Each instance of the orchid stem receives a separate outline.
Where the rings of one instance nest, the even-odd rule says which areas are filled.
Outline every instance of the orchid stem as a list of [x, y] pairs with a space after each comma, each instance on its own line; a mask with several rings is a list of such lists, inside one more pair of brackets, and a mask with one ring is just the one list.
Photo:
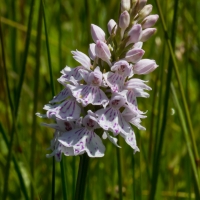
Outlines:
[[84, 200], [84, 196], [86, 183], [87, 173], [89, 165], [89, 158], [87, 154], [84, 154], [80, 156], [79, 168], [77, 180], [76, 186], [75, 199], [76, 200]]
[[[118, 180], [119, 194], [119, 200], [122, 200], [123, 199], [122, 188], [122, 177], [121, 166], [121, 162], [120, 149], [118, 148], [116, 148], [117, 154], [117, 162], [118, 176]], [[119, 143], [119, 139], [118, 142], [119, 146], [120, 144]]]

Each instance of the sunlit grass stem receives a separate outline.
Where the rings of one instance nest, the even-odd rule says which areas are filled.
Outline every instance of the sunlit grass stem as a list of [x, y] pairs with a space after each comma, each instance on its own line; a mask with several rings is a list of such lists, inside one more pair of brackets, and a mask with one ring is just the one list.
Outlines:
[[192, 149], [192, 145], [190, 141], [189, 135], [185, 122], [184, 115], [179, 102], [175, 89], [172, 83], [171, 84], [171, 88], [174, 99], [175, 104], [176, 104], [177, 109], [179, 113], [179, 116], [183, 131], [187, 147], [188, 152], [192, 167], [194, 175], [195, 182], [197, 187], [197, 189], [198, 195], [196, 192], [196, 199], [200, 199], [200, 186], [198, 172], [196, 166], [195, 160], [194, 159], [194, 155]]
[[[183, 109], [186, 119], [186, 121], [189, 127], [190, 138], [191, 138], [193, 150], [195, 155], [195, 158], [196, 162], [199, 162], [199, 157], [197, 148], [195, 140], [193, 128], [192, 124], [188, 107], [184, 91], [182, 84], [182, 83], [179, 72], [178, 67], [174, 53], [173, 49], [173, 45], [169, 38], [167, 29], [164, 18], [162, 14], [161, 8], [158, 0], [156, 0], [156, 3], [161, 20], [165, 37], [169, 50], [172, 60], [175, 73], [178, 83], [182, 100], [183, 102]], [[178, 0], [177, 0], [174, 2], [178, 4]], [[173, 28], [172, 30], [174, 30]]]
[[[156, 153], [155, 151], [156, 156], [154, 160], [152, 172], [152, 183], [149, 198], [149, 200], [153, 200], [155, 197], [157, 186], [158, 179], [159, 173], [160, 163], [160, 159], [162, 151], [164, 139], [164, 137], [166, 129], [167, 115], [168, 107], [170, 92], [170, 85], [172, 77], [172, 65], [173, 65], [171, 57], [170, 58], [168, 66], [168, 71], [167, 75], [166, 84], [165, 98], [163, 114], [162, 122], [159, 139], [158, 140], [158, 145]], [[174, 12], [172, 28], [172, 33], [171, 40], [173, 45], [173, 49], [175, 46], [176, 28], [177, 23], [176, 25], [178, 6], [178, 0], [174, 2]], [[167, 32], [164, 31], [165, 37], [167, 37], [167, 42], [170, 41], [169, 36], [168, 37]], [[163, 17], [160, 9], [159, 15], [160, 15], [162, 19]]]

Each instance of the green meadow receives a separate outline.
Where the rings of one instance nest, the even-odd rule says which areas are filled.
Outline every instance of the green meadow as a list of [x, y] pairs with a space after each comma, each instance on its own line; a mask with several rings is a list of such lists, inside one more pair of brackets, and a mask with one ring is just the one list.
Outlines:
[[88, 55], [89, 44], [93, 42], [90, 31], [90, 24], [95, 24], [103, 29], [108, 36], [107, 24], [110, 19], [118, 20], [120, 9], [120, 0], [47, 0], [22, 0], [18, 1], [10, 0], [0, 0], [0, 7], [0, 199], [5, 200], [77, 200], [81, 199], [90, 200], [183, 200], [200, 199], [200, 99], [200, 15], [200, 1], [158, 0], [148, 0], [147, 4], [153, 4], [152, 14], [158, 14], [159, 18], [155, 26], [157, 31], [143, 46], [145, 53], [143, 58], [154, 59], [159, 66], [155, 71], [147, 75], [140, 76], [152, 89], [149, 98], [138, 98], [139, 109], [147, 112], [147, 118], [143, 119], [141, 124], [146, 127], [146, 131], [141, 131], [133, 127], [140, 152], [133, 154], [133, 150], [128, 146], [122, 138], [118, 138], [122, 148], [118, 148], [107, 140], [102, 140], [106, 148], [105, 156], [101, 158], [90, 158], [86, 177], [82, 187], [84, 191], [77, 197], [76, 186], [80, 161], [84, 156], [68, 157], [63, 156], [62, 162], [57, 162], [52, 158], [47, 158], [46, 154], [52, 153], [48, 149], [54, 133], [53, 129], [41, 126], [41, 122], [53, 123], [53, 120], [39, 118], [34, 114], [38, 112], [44, 114], [43, 106], [49, 102], [63, 87], [56, 80], [61, 76], [60, 71], [66, 66], [75, 67], [79, 64], [73, 59], [71, 51], [76, 49]]

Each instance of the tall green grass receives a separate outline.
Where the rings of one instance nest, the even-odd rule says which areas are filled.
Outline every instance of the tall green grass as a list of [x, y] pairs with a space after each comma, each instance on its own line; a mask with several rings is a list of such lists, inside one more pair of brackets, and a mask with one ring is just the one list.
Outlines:
[[[93, 42], [90, 33], [90, 24], [94, 23], [106, 30], [107, 21], [112, 18], [117, 21], [119, 6], [119, 0], [107, 1], [94, 0], [44, 1], [23, 1], [2, 0], [0, 4], [0, 39], [1, 43], [0, 58], [0, 90], [0, 178], [0, 196], [4, 199], [81, 199], [84, 195], [86, 200], [101, 199], [136, 199], [200, 199], [199, 154], [199, 134], [200, 130], [199, 121], [200, 105], [199, 101], [200, 97], [200, 62], [199, 58], [200, 38], [199, 28], [200, 24], [200, 18], [198, 14], [200, 7], [200, 1], [174, 1], [148, 0], [154, 6], [153, 13], [158, 13], [160, 18], [156, 25], [157, 33], [148, 41], [144, 44], [145, 58], [155, 59], [159, 66], [157, 70], [151, 74], [143, 77], [152, 88], [150, 99], [137, 99], [141, 110], [148, 110], [148, 117], [141, 123], [146, 127], [147, 131], [139, 131], [135, 129], [138, 145], [140, 149], [139, 153], [134, 154], [124, 141], [120, 140], [121, 149], [118, 149], [107, 141], [103, 141], [107, 149], [104, 157], [92, 159], [88, 162], [81, 157], [65, 157], [60, 164], [44, 156], [49, 153], [47, 149], [53, 136], [53, 130], [45, 128], [40, 126], [41, 119], [36, 118], [34, 112], [42, 112], [42, 108], [60, 89], [60, 85], [55, 81], [60, 75], [60, 70], [67, 65], [76, 67], [77, 63], [73, 60], [70, 51], [77, 49], [87, 54], [89, 42]], [[80, 193], [75, 190], [81, 186], [76, 184], [77, 176], [82, 180], [86, 180], [85, 188], [79, 189]], [[78, 170], [80, 160], [83, 165], [83, 169], [88, 166], [87, 175]]]

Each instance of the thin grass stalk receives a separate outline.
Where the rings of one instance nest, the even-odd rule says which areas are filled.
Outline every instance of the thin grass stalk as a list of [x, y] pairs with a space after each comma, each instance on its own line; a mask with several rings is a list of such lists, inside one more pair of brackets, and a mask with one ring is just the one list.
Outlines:
[[[138, 191], [138, 195], [136, 199], [138, 200], [142, 200], [142, 179], [141, 164], [141, 153], [139, 153], [138, 157], [139, 155], [139, 164], [138, 162], [139, 167], [138, 165], [139, 171], [139, 175], [138, 180], [139, 184], [138, 182], [139, 187]], [[142, 144], [141, 139], [141, 137], [139, 133], [138, 135], [137, 139], [138, 137], [138, 142], [139, 146], [141, 146], [141, 142]]]
[[[62, 8], [61, 4], [61, 0], [59, 0], [59, 6], [58, 23], [58, 36], [59, 34], [58, 41], [59, 41], [58, 46], [58, 50], [59, 56], [58, 54], [59, 62], [59, 68], [61, 71], [62, 67], [62, 38], [61, 21], [61, 8]], [[64, 159], [62, 159], [60, 163], [60, 167], [62, 176], [61, 177], [62, 184], [63, 198], [65, 200], [67, 200], [67, 195], [66, 184], [67, 186], [66, 182], [65, 169], [64, 163]]]
[[[159, 68], [160, 72], [159, 73], [160, 86], [159, 91], [158, 108], [157, 110], [159, 111], [158, 113], [156, 125], [156, 131], [154, 141], [155, 141], [154, 146], [154, 152], [159, 152], [158, 151], [157, 147], [158, 149], [159, 137], [160, 127], [162, 116], [162, 100], [163, 92], [162, 92], [164, 89], [164, 79], [163, 77], [165, 73], [164, 71], [164, 67]], [[152, 177], [153, 175], [153, 171], [156, 167], [157, 165], [156, 161], [157, 155], [158, 154], [154, 153], [153, 157], [152, 168]], [[166, 46], [164, 42], [162, 53], [162, 55], [165, 55], [165, 46]], [[164, 66], [165, 58], [163, 58], [161, 62], [161, 66]], [[151, 178], [151, 182], [153, 181]]]
[[135, 196], [136, 192], [136, 188], [135, 183], [136, 183], [135, 172], [135, 158], [136, 157], [132, 156], [132, 164], [133, 178], [133, 185], [132, 183], [133, 187], [132, 189], [133, 191], [133, 196], [132, 194], [133, 200], [136, 200], [136, 194]]
[[11, 95], [9, 84], [8, 77], [7, 69], [6, 64], [5, 52], [4, 49], [5, 49], [4, 44], [3, 33], [1, 27], [1, 20], [0, 23], [0, 38], [1, 44], [2, 56], [3, 72], [4, 72], [5, 82], [7, 93], [9, 104], [13, 120], [14, 118], [14, 108]]
[[84, 195], [85, 191], [86, 183], [87, 174], [89, 165], [89, 158], [87, 154], [85, 152], [84, 154], [80, 156], [79, 168], [77, 180], [76, 186], [75, 199], [73, 200], [84, 200]]
[[[11, 46], [10, 48], [12, 52], [12, 66], [14, 71], [17, 72], [16, 54], [17, 50], [16, 52], [16, 35], [17, 33], [15, 28], [13, 27], [11, 30]], [[16, 21], [16, 1], [11, 1], [11, 19], [14, 21]]]
[[[35, 74], [34, 77], [38, 77], [39, 78], [35, 79], [34, 86], [34, 94], [33, 111], [32, 115], [33, 119], [32, 126], [31, 141], [31, 145], [30, 168], [31, 174], [33, 181], [34, 179], [35, 169], [34, 160], [35, 162], [35, 157], [36, 151], [35, 153], [36, 143], [36, 132], [37, 122], [37, 118], [35, 114], [37, 112], [38, 98], [39, 79], [40, 70], [40, 56], [41, 44], [42, 26], [42, 5], [40, 1], [39, 11], [37, 28], [36, 47], [36, 61], [35, 66], [36, 66], [35, 70]], [[31, 187], [31, 199], [34, 199], [34, 188], [32, 184]]]
[[[47, 52], [48, 62], [50, 78], [50, 82], [52, 94], [52, 97], [55, 96], [55, 91], [54, 87], [53, 76], [51, 62], [50, 48], [49, 47], [48, 34], [46, 21], [46, 17], [45, 13], [44, 4], [43, 0], [41, 0], [42, 2], [42, 7], [44, 23], [45, 32], [46, 40], [46, 44]], [[54, 200], [55, 198], [55, 157], [53, 157], [52, 160], [52, 184], [51, 188], [52, 186], [51, 193], [51, 199]]]
[[[122, 183], [122, 174], [121, 165], [121, 161], [120, 148], [116, 148], [117, 160], [117, 165], [118, 179], [118, 184], [119, 196], [119, 200], [122, 200], [123, 199], [122, 186], [123, 188]], [[120, 140], [118, 140], [118, 144], [120, 147]]]
[[[53, 79], [53, 74], [51, 62], [51, 57], [49, 44], [48, 35], [46, 19], [45, 11], [44, 6], [44, 2], [41, 0], [42, 2], [42, 6], [44, 21], [45, 32], [46, 40], [46, 44], [48, 60], [49, 69], [50, 79], [51, 88], [52, 92], [52, 96], [55, 96], [55, 89]], [[65, 170], [63, 166], [63, 160], [61, 160], [60, 164], [61, 174], [63, 193], [63, 199], [66, 200], [67, 200], [66, 184], [65, 175]], [[52, 163], [52, 199], [56, 198], [55, 197], [55, 159], [53, 156]]]
[[151, 161], [152, 154], [153, 138], [154, 127], [155, 115], [155, 108], [157, 97], [156, 99], [157, 91], [158, 87], [157, 84], [159, 77], [159, 75], [157, 75], [156, 78], [154, 85], [154, 91], [152, 101], [152, 107], [151, 105], [152, 111], [150, 119], [151, 120], [150, 123], [149, 138], [148, 154], [148, 163], [152, 162]]
[[75, 197], [75, 193], [76, 183], [76, 169], [75, 171], [76, 167], [76, 160], [74, 155], [72, 158], [72, 199], [76, 198]]
[[[18, 177], [20, 183], [20, 187], [24, 196], [25, 199], [28, 200], [29, 200], [27, 189], [25, 185], [25, 183], [24, 179], [22, 175], [22, 171], [21, 173], [20, 168], [17, 162], [17, 160], [14, 155], [12, 155], [12, 159], [14, 164], [14, 167]], [[2, 134], [4, 140], [6, 144], [7, 148], [9, 148], [9, 142], [6, 134], [3, 128], [1, 122], [0, 125], [0, 131]]]
[[23, 82], [24, 82], [24, 78], [26, 69], [26, 64], [28, 56], [29, 47], [31, 34], [32, 28], [33, 15], [35, 3], [35, 0], [32, 0], [31, 3], [30, 14], [29, 12], [28, 26], [27, 35], [25, 45], [24, 55], [22, 63], [22, 70], [20, 75], [18, 88], [17, 93], [16, 103], [15, 108], [15, 117], [17, 117], [18, 113], [19, 106], [21, 94]]
[[189, 135], [185, 122], [184, 115], [181, 108], [175, 89], [172, 83], [171, 84], [171, 88], [174, 99], [174, 101], [176, 105], [179, 115], [179, 116], [183, 131], [186, 143], [188, 152], [192, 167], [194, 175], [194, 179], [197, 187], [195, 188], [197, 188], [196, 199], [200, 199], [200, 185], [199, 181], [198, 170], [197, 170], [195, 161], [194, 156], [192, 149]]
[[[147, 173], [147, 178], [149, 182], [151, 179], [150, 167], [149, 169], [148, 165], [149, 167], [150, 161], [148, 159], [147, 155], [145, 151], [145, 146], [143, 142], [140, 142], [141, 146], [140, 144], [141, 148], [141, 153], [143, 156], [145, 163], [145, 164], [147, 167], [146, 169]], [[141, 141], [141, 138], [140, 139]]]
[[[162, 14], [162, 11], [158, 0], [155, 0], [161, 20], [163, 28], [163, 30], [165, 34], [165, 39], [166, 39], [169, 50], [172, 60], [175, 72], [176, 77], [178, 82], [180, 92], [183, 103], [183, 108], [187, 123], [189, 127], [190, 138], [191, 138], [193, 150], [195, 155], [195, 160], [198, 164], [199, 160], [199, 157], [197, 148], [195, 140], [193, 128], [191, 120], [187, 103], [184, 91], [181, 80], [179, 72], [178, 67], [175, 56], [173, 50], [173, 45], [169, 38], [167, 29], [164, 18]], [[178, 4], [178, 0], [176, 0], [175, 3], [176, 4]], [[171, 30], [174, 31], [174, 29]]]
[[44, 25], [45, 30], [46, 44], [47, 51], [48, 63], [49, 69], [50, 81], [52, 96], [53, 98], [55, 95], [55, 89], [53, 79], [53, 74], [51, 62], [51, 57], [49, 43], [48, 37], [48, 33], [46, 20], [45, 9], [44, 2], [45, 1], [41, 0], [42, 2], [42, 9], [43, 13]]
[[31, 2], [31, 6], [29, 15], [28, 24], [28, 28], [26, 40], [25, 45], [24, 55], [22, 63], [22, 69], [19, 80], [19, 84], [17, 90], [17, 94], [15, 102], [14, 117], [13, 124], [12, 126], [10, 139], [9, 146], [8, 156], [6, 164], [5, 173], [5, 180], [3, 192], [3, 199], [5, 199], [6, 200], [8, 191], [8, 183], [9, 179], [10, 167], [12, 156], [12, 150], [14, 138], [15, 128], [16, 130], [16, 124], [18, 113], [20, 100], [22, 87], [24, 80], [25, 73], [29, 47], [31, 33], [32, 27], [33, 14], [34, 10], [35, 0], [32, 0]]
[[[164, 71], [164, 67], [159, 68], [160, 70], [159, 79], [160, 77], [160, 85], [159, 94], [158, 105], [158, 109], [156, 110], [160, 111], [158, 113], [156, 125], [156, 130], [155, 137], [154, 142], [155, 140], [154, 148], [154, 152], [157, 152], [158, 141], [159, 137], [160, 126], [162, 114], [162, 95], [163, 97], [162, 93], [164, 84], [163, 85], [164, 81], [164, 77], [163, 79]], [[156, 162], [156, 154], [154, 154], [153, 159], [153, 166]], [[163, 46], [163, 51], [162, 55], [165, 55], [165, 42]], [[162, 59], [161, 66], [164, 66], [164, 60], [166, 59]]]
[[[173, 64], [171, 56], [170, 58], [168, 68], [168, 72], [167, 76], [166, 85], [165, 100], [164, 105], [163, 118], [162, 123], [159, 140], [158, 147], [156, 153], [156, 159], [154, 160], [152, 178], [152, 183], [149, 198], [149, 200], [154, 200], [156, 191], [158, 178], [159, 173], [160, 161], [161, 154], [164, 140], [164, 136], [165, 132], [167, 119], [168, 103], [169, 98], [170, 94], [170, 86], [172, 75], [172, 68]], [[174, 4], [174, 12], [172, 28], [172, 33], [171, 40], [173, 45], [173, 49], [175, 46], [175, 41], [176, 25], [178, 6], [178, 0], [176, 0]], [[159, 13], [162, 19], [162, 13]], [[169, 37], [168, 40], [166, 41], [169, 41]], [[171, 45], [171, 42], [170, 43]]]
[[61, 71], [63, 67], [62, 64], [62, 36], [61, 21], [61, 11], [62, 7], [61, 0], [59, 0], [59, 8], [58, 23], [58, 37], [59, 35], [58, 40], [59, 44], [58, 46], [58, 50], [59, 56], [58, 54], [59, 60], [59, 68]]
[[67, 183], [66, 185], [66, 180], [65, 165], [64, 159], [63, 157], [61, 162], [60, 162], [61, 176], [62, 186], [63, 196], [63, 200], [67, 200], [67, 192], [66, 187]]

